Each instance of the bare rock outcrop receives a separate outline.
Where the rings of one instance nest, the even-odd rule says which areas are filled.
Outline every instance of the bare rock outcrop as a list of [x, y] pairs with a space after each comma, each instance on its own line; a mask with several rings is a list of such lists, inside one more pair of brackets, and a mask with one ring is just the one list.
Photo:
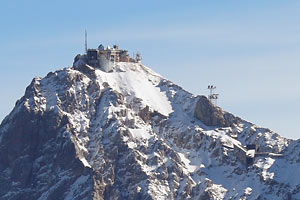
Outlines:
[[219, 107], [218, 107], [210, 102], [205, 96], [198, 96], [198, 99], [196, 103], [194, 114], [194, 116], [208, 126], [227, 127], [233, 126], [233, 124], [235, 124], [239, 122], [240, 118], [236, 117], [233, 115], [229, 113], [224, 111]]

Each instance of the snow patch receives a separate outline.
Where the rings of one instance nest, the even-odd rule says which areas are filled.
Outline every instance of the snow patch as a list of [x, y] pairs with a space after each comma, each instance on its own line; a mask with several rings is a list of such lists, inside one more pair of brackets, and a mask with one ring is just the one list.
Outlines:
[[256, 166], [259, 168], [263, 169], [262, 170], [261, 176], [262, 176], [264, 181], [268, 180], [269, 179], [273, 179], [274, 175], [274, 172], [268, 172], [268, 170], [273, 164], [275, 160], [273, 158], [267, 157], [269, 158], [259, 159], [255, 165]]
[[146, 128], [142, 128], [138, 129], [129, 129], [131, 133], [134, 138], [145, 139], [149, 139], [153, 136], [148, 132], [150, 131]]
[[188, 159], [187, 159], [183, 153], [179, 153], [178, 151], [179, 157], [180, 155], [181, 160], [185, 165], [188, 171], [192, 173], [193, 172], [197, 169], [197, 166], [195, 165], [191, 165], [190, 163], [192, 162]]
[[248, 196], [252, 193], [252, 188], [248, 187], [244, 190], [244, 194]]
[[80, 157], [82, 158], [79, 158], [82, 163], [83, 163], [85, 167], [87, 167], [91, 168], [91, 166], [88, 162], [84, 157]]
[[[113, 73], [106, 73], [100, 70], [96, 70], [97, 78], [101, 86], [105, 82], [107, 82], [111, 88], [121, 93], [130, 100], [134, 97], [137, 98], [142, 99], [143, 104], [148, 106], [154, 110], [155, 110], [166, 116], [168, 116], [173, 110], [171, 104], [166, 95], [166, 93], [161, 91], [157, 85], [162, 78], [152, 74], [147, 70], [140, 70], [144, 67], [133, 63], [129, 63], [125, 65], [120, 64], [122, 68], [124, 70], [120, 71], [117, 70]], [[134, 68], [134, 70], [130, 70], [130, 68]], [[120, 66], [115, 66], [118, 68]]]

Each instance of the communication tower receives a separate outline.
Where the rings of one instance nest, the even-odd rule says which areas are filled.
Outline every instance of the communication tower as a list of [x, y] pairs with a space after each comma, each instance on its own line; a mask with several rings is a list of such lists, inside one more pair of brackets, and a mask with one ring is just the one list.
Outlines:
[[208, 100], [209, 98], [210, 102], [216, 105], [217, 105], [217, 99], [219, 98], [219, 94], [214, 93], [214, 91], [216, 88], [217, 87], [213, 85], [209, 85], [208, 88], [210, 91], [209, 95], [208, 96]]

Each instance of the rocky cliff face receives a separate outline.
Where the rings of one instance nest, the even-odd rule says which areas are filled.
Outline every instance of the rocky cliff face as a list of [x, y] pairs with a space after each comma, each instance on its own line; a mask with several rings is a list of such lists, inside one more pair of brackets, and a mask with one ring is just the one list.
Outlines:
[[[0, 127], [0, 199], [81, 199], [229, 199], [300, 199], [300, 179], [294, 175], [299, 174], [300, 142], [286, 139], [268, 129], [262, 128], [234, 116], [211, 104], [206, 97], [193, 95], [140, 64], [132, 63], [119, 63], [111, 73], [106, 73], [85, 65], [62, 69], [48, 75], [44, 78], [34, 78], [21, 99], [17, 101], [14, 109], [3, 121]], [[265, 152], [282, 153], [284, 157], [256, 156], [252, 165], [246, 166], [234, 152], [234, 145], [254, 144], [259, 144], [260, 151]]]

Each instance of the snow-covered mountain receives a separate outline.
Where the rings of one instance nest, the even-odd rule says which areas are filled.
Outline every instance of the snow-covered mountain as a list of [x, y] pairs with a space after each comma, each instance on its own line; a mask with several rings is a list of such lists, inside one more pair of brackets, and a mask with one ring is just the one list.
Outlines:
[[[268, 129], [262, 128], [239, 118], [211, 104], [205, 96], [197, 96], [190, 93], [159, 75], [140, 63], [120, 63], [114, 67], [113, 71], [109, 73], [84, 65], [61, 69], [42, 78], [34, 78], [21, 99], [17, 101], [14, 109], [3, 121], [0, 127], [0, 199], [22, 200], [43, 199], [199, 199], [300, 199], [300, 141], [286, 139]], [[246, 149], [246, 144], [256, 144], [259, 149]]]

